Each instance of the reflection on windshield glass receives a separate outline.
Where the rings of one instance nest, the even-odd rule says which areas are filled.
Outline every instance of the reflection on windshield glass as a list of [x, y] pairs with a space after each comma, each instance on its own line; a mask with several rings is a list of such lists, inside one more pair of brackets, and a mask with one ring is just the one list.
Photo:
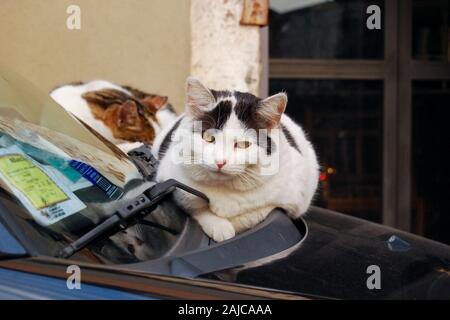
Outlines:
[[[53, 255], [66, 245], [83, 235], [112, 214], [120, 204], [119, 199], [149, 187], [143, 180], [138, 170], [126, 155], [112, 145], [108, 144], [91, 129], [87, 127], [50, 99], [45, 93], [41, 93], [25, 80], [0, 66], [0, 217], [10, 215], [15, 223], [14, 227], [45, 254]], [[161, 255], [176, 238], [157, 229], [140, 225], [136, 225], [95, 243], [90, 249], [80, 253], [81, 256], [107, 263], [123, 263], [149, 259]], [[165, 224], [179, 229], [184, 218], [174, 209], [170, 213], [155, 213], [148, 219], [166, 220]]]
[[27, 143], [35, 147], [46, 150], [49, 145], [53, 145], [51, 151], [58, 155], [65, 157], [82, 161], [94, 167], [109, 179], [122, 188], [127, 181], [139, 177], [138, 171], [125, 155], [116, 148], [112, 148], [104, 143], [99, 138], [45, 94], [41, 93], [30, 83], [4, 68], [0, 67], [0, 130], [12, 136], [17, 140]]

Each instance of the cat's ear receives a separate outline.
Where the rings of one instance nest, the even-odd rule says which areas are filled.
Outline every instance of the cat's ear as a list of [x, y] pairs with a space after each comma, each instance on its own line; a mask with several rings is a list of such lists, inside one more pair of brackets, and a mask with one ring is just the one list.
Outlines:
[[265, 99], [260, 102], [260, 106], [258, 109], [258, 114], [261, 120], [265, 122], [266, 129], [272, 129], [278, 126], [281, 119], [281, 117], [285, 110], [287, 105], [287, 95], [284, 93], [279, 93], [269, 97]]
[[203, 85], [200, 81], [192, 77], [188, 77], [186, 83], [186, 93], [187, 97], [186, 104], [186, 110], [188, 114], [195, 117], [203, 113], [208, 111], [212, 108], [216, 101], [213, 95], [210, 90]]
[[147, 109], [153, 113], [160, 109], [162, 107], [166, 105], [168, 100], [168, 97], [164, 96], [154, 95], [150, 95], [146, 97], [140, 100], [140, 101]]
[[158, 110], [166, 104], [168, 100], [168, 96], [161, 96], [156, 94], [148, 93], [130, 86], [124, 85], [121, 87], [130, 92], [132, 96], [138, 100], [142, 104], [152, 113]]

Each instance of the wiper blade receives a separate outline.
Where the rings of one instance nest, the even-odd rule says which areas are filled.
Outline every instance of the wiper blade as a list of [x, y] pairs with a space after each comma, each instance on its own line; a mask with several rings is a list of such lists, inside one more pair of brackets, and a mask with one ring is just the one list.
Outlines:
[[129, 201], [115, 212], [112, 216], [108, 218], [75, 241], [60, 250], [56, 256], [62, 258], [68, 258], [77, 252], [81, 250], [96, 240], [112, 233], [125, 229], [131, 225], [137, 223], [156, 208], [158, 204], [162, 201], [177, 188], [178, 188], [204, 199], [209, 203], [209, 199], [202, 193], [173, 179], [171, 179], [164, 182], [156, 184], [144, 192], [140, 195]]

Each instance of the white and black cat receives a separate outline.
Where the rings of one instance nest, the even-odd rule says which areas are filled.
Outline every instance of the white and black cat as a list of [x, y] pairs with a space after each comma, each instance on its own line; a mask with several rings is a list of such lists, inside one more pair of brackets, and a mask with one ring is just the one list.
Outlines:
[[273, 209], [279, 207], [284, 209], [292, 218], [296, 218], [307, 211], [318, 185], [319, 167], [314, 149], [306, 137], [301, 127], [284, 114], [287, 103], [287, 96], [282, 92], [262, 100], [252, 94], [233, 91], [217, 91], [208, 89], [196, 79], [187, 78], [187, 99], [184, 113], [156, 137], [153, 148], [154, 155], [160, 160], [157, 176], [158, 182], [173, 178], [205, 193], [210, 200], [209, 204], [203, 200], [182, 191], [175, 192], [175, 201], [197, 220], [207, 235], [217, 241], [226, 240], [264, 220]]
[[125, 152], [138, 147], [143, 143], [152, 143], [157, 133], [161, 131], [164, 126], [174, 120], [176, 115], [168, 101], [167, 97], [147, 93], [131, 87], [118, 85], [104, 80], [94, 80], [96, 81], [74, 83], [61, 86], [53, 90], [50, 95], [56, 102], [99, 133], [105, 138], [116, 145]]

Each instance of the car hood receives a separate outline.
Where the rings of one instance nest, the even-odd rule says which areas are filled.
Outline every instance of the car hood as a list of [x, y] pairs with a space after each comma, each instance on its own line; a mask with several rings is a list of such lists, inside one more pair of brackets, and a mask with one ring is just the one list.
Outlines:
[[334, 298], [355, 299], [394, 298], [406, 299], [421, 298], [425, 299], [450, 298], [450, 248], [446, 245], [391, 228], [320, 208], [312, 208], [303, 218], [308, 230], [302, 241], [292, 248], [275, 256], [248, 264], [242, 267], [219, 272], [215, 276], [237, 283], [290, 291], [310, 295]]

